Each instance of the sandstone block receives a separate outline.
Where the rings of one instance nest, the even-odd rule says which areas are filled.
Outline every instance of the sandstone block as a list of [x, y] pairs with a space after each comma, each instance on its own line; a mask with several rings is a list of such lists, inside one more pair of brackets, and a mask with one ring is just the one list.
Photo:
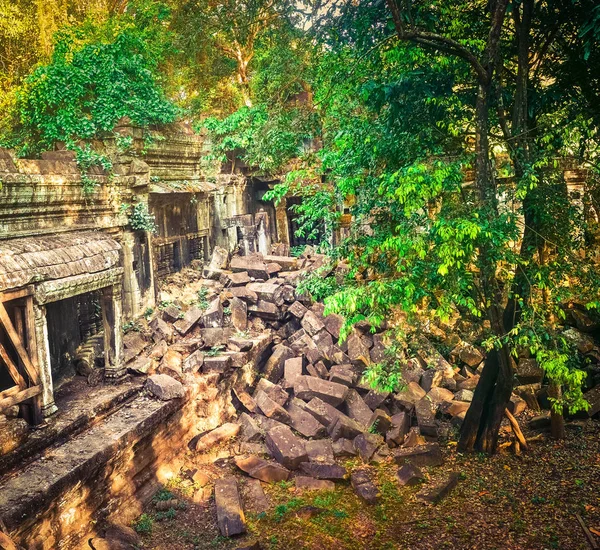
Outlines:
[[183, 397], [185, 393], [184, 387], [181, 383], [170, 376], [165, 374], [156, 374], [150, 376], [146, 382], [146, 389], [160, 400], [169, 400]]
[[220, 532], [222, 536], [230, 537], [236, 535], [241, 534], [246, 532], [245, 516], [242, 508], [236, 479], [232, 477], [215, 480], [215, 502], [217, 513], [217, 521]]
[[289, 470], [276, 463], [267, 461], [256, 456], [250, 456], [248, 457], [236, 457], [234, 460], [237, 467], [252, 477], [268, 483], [276, 483], [280, 481], [284, 481], [288, 479], [290, 474]]
[[202, 436], [197, 440], [196, 447], [196, 451], [203, 452], [212, 447], [237, 436], [240, 430], [240, 425], [233, 423], [225, 423]]
[[294, 384], [294, 392], [297, 397], [306, 401], [309, 401], [316, 397], [333, 406], [341, 405], [344, 401], [348, 390], [347, 386], [308, 376], [299, 376]]
[[290, 428], [286, 426], [278, 426], [266, 432], [265, 441], [267, 447], [277, 461], [285, 467], [291, 469], [297, 469], [302, 462], [308, 461], [308, 457], [303, 442], [293, 434]]

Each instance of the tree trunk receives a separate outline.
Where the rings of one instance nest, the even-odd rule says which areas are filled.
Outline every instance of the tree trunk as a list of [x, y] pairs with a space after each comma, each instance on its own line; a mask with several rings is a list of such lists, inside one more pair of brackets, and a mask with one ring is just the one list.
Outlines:
[[[551, 407], [551, 435], [553, 439], [561, 440], [565, 438], [565, 428], [564, 417], [561, 412], [556, 412], [554, 406]], [[562, 396], [562, 389], [560, 385], [555, 382], [550, 382], [548, 389], [548, 396], [554, 399], [560, 400]]]

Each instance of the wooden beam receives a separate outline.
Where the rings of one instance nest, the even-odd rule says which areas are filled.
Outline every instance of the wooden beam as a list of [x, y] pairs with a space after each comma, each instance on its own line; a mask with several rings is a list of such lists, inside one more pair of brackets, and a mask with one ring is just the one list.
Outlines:
[[23, 288], [17, 290], [7, 291], [0, 293], [0, 303], [1, 303], [33, 295], [34, 289], [32, 284]]
[[39, 384], [39, 373], [32, 363], [27, 352], [23, 346], [15, 329], [4, 305], [0, 301], [0, 322], [4, 327], [24, 366], [26, 371], [33, 383], [35, 385]]
[[0, 393], [0, 400], [9, 397], [18, 393], [23, 389], [18, 386], [14, 386], [14, 387], [8, 389], [1, 392]]
[[36, 396], [40, 394], [42, 390], [41, 386], [33, 386], [21, 391], [14, 395], [4, 399], [0, 400], [0, 411], [22, 402], [26, 400]]
[[11, 376], [20, 389], [24, 389], [27, 388], [27, 383], [23, 377], [19, 372], [16, 366], [8, 354], [4, 347], [0, 342], [0, 357], [4, 362]]

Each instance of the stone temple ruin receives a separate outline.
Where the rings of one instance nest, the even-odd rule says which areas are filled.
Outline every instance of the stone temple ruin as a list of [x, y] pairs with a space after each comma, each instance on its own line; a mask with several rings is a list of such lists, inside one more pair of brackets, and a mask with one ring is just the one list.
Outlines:
[[[200, 137], [174, 130], [148, 147], [140, 130], [124, 124], [118, 131], [133, 138], [133, 151], [119, 152], [109, 140], [100, 144], [113, 159], [113, 175], [94, 171], [95, 193], [86, 196], [73, 154], [67, 151], [48, 151], [41, 160], [16, 160], [8, 151], [0, 151], [0, 498], [2, 527], [20, 546], [37, 550], [109, 547], [115, 524], [128, 524], [142, 512], [162, 484], [183, 472], [201, 488], [193, 498], [204, 499], [206, 486], [213, 483], [218, 527], [224, 537], [244, 533], [247, 490], [264, 502], [261, 484], [293, 479], [298, 490], [331, 489], [335, 483], [349, 483], [366, 504], [378, 502], [379, 491], [366, 466], [349, 473], [342, 461], [357, 456], [364, 464], [391, 459], [399, 465], [398, 483], [409, 486], [424, 478], [420, 468], [440, 466], [444, 459], [437, 440], [464, 419], [485, 358], [480, 350], [460, 341], [451, 353], [452, 365], [424, 338], [403, 372], [407, 388], [391, 393], [377, 393], [361, 379], [369, 364], [382, 361], [391, 342], [365, 323], [357, 324], [346, 340], [339, 339], [343, 318], [324, 314], [324, 306], [299, 293], [296, 284], [312, 270], [340, 275], [345, 266], [332, 267], [309, 246], [299, 258], [289, 256], [290, 246], [304, 244], [293, 240], [294, 216], [284, 202], [275, 207], [262, 198], [275, 181], [251, 174], [245, 167], [226, 166], [209, 178], [201, 171], [205, 145]], [[518, 382], [508, 413], [516, 415], [536, 405], [534, 392], [542, 379], [538, 367], [519, 361]], [[156, 232], [134, 229], [127, 212], [140, 203], [154, 216]], [[452, 472], [439, 484], [424, 487], [418, 498], [435, 503], [459, 481]], [[197, 469], [187, 471], [190, 458], [197, 465], [225, 456], [228, 462], [212, 477]], [[600, 408], [599, 386], [588, 393], [596, 414]], [[248, 480], [241, 495], [240, 476]]]

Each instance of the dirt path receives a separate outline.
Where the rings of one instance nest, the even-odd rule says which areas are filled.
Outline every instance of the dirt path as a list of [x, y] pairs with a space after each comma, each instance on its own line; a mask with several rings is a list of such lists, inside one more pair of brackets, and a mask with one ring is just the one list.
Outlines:
[[[380, 505], [368, 506], [355, 496], [349, 483], [337, 485], [333, 492], [299, 494], [295, 489], [293, 481], [263, 486], [272, 506], [266, 514], [247, 514], [248, 535], [232, 541], [219, 536], [216, 525], [214, 503], [210, 497], [203, 504], [199, 495], [209, 496], [210, 486], [194, 493], [195, 487], [182, 479], [174, 480], [168, 490], [186, 503], [187, 509], [158, 516], [153, 506], [148, 508], [145, 526], [151, 525], [151, 532], [144, 535], [145, 548], [157, 550], [234, 549], [256, 540], [266, 549], [294, 550], [399, 549], [586, 549], [590, 547], [574, 514], [581, 514], [589, 528], [600, 530], [600, 423], [590, 421], [585, 424], [571, 425], [566, 442], [558, 444], [550, 440], [535, 441], [529, 454], [517, 457], [511, 454], [500, 454], [491, 458], [480, 456], [462, 456], [454, 451], [454, 443], [450, 442], [444, 451], [446, 460], [444, 467], [424, 469], [433, 481], [452, 471], [461, 473], [461, 480], [452, 494], [435, 506], [428, 506], [414, 500], [419, 487], [399, 487], [395, 481], [396, 465], [386, 463], [371, 467], [382, 494]], [[229, 460], [221, 458], [210, 467], [209, 474], [216, 476], [235, 472]], [[357, 467], [358, 460], [348, 462], [348, 467]], [[240, 485], [246, 479], [240, 474]]]

